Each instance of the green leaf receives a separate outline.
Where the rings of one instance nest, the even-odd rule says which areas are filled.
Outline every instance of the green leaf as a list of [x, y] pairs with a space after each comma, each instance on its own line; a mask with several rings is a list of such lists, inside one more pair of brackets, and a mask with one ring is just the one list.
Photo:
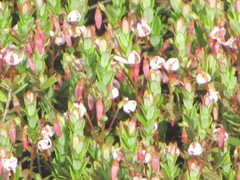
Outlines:
[[148, 121], [149, 119], [149, 121], [152, 120], [153, 116], [154, 118], [155, 112], [156, 110], [154, 106], [151, 106], [151, 107], [147, 109], [147, 113], [146, 117]]
[[108, 71], [108, 72], [104, 74], [103, 79], [103, 83], [108, 87], [109, 86], [111, 82], [114, 77], [114, 72], [112, 71]]
[[202, 172], [201, 174], [205, 180], [215, 180], [219, 179], [219, 180], [222, 178], [215, 173], [211, 172]]
[[150, 41], [153, 46], [156, 47], [160, 42], [160, 35], [151, 35], [150, 37]]
[[232, 145], [233, 146], [238, 147], [236, 146], [240, 146], [240, 139], [239, 138], [231, 137], [230, 137], [228, 141], [228, 143]]
[[57, 82], [57, 78], [55, 77], [51, 77], [49, 78], [42, 84], [40, 88], [42, 89], [46, 89], [50, 87], [55, 83]]
[[225, 161], [228, 155], [228, 151], [227, 153], [224, 153], [218, 160], [217, 164], [215, 165], [215, 169], [218, 169], [224, 162], [225, 164]]
[[104, 69], [105, 68], [109, 65], [110, 60], [110, 56], [109, 52], [105, 52], [101, 54], [101, 65]]
[[153, 19], [154, 13], [153, 12], [153, 8], [152, 10], [149, 6], [148, 8], [144, 9], [144, 14], [143, 15], [145, 18], [147, 22], [147, 23], [151, 23]]
[[14, 94], [16, 94], [25, 88], [28, 84], [26, 83], [24, 84], [23, 84], [20, 86], [15, 90], [14, 89]]
[[154, 18], [152, 25], [152, 34], [155, 35], [159, 35], [161, 31], [161, 21], [159, 17], [158, 16]]
[[7, 97], [1, 90], [0, 92], [0, 101], [5, 102], [7, 102]]

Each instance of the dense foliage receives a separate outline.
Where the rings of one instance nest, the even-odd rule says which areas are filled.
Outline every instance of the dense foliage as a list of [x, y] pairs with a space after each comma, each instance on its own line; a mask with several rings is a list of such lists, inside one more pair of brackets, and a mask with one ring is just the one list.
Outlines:
[[194, 0], [190, 1], [174, 0], [165, 1], [143, 0], [107, 0], [96, 3], [85, 0], [15, 0], [0, 2], [0, 116], [1, 120], [0, 133], [0, 169], [1, 179], [97, 179], [101, 180], [112, 179], [132, 179], [136, 180], [145, 179], [185, 179], [240, 179], [240, 142], [239, 138], [240, 126], [240, 37], [240, 0]]

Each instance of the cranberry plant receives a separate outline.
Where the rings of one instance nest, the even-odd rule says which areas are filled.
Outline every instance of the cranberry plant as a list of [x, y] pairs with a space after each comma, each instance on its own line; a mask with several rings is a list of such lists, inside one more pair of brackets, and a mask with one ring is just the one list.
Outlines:
[[240, 179], [240, 142], [239, 138], [240, 118], [240, 53], [240, 0], [194, 0], [190, 1], [174, 0], [163, 1], [147, 0], [107, 0], [96, 2], [85, 0], [20, 0], [0, 2], [0, 121], [0, 179], [133, 179], [137, 180], [144, 179], [158, 180], [163, 179]]

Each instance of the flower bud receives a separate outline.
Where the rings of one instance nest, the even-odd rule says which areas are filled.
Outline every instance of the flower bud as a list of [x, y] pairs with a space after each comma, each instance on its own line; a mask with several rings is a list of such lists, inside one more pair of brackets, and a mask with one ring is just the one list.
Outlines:
[[32, 57], [28, 57], [27, 60], [29, 66], [32, 71], [35, 72], [36, 71], [36, 67]]
[[185, 128], [183, 128], [182, 133], [182, 140], [183, 144], [187, 144], [188, 138], [187, 132], [186, 132]]
[[60, 137], [61, 137], [62, 133], [62, 132], [59, 120], [56, 118], [55, 118], [53, 122], [54, 130], [57, 136]]
[[24, 150], [28, 149], [28, 139], [25, 131], [23, 131], [22, 136], [22, 145]]
[[76, 87], [75, 92], [75, 98], [76, 102], [80, 102], [82, 98], [82, 92], [84, 87], [84, 83], [83, 79], [79, 79], [79, 80]]
[[87, 99], [88, 103], [88, 107], [90, 111], [92, 111], [94, 107], [94, 99], [92, 95], [93, 94], [88, 94]]
[[11, 119], [9, 127], [9, 134], [11, 143], [14, 144], [16, 141], [16, 129], [13, 121]]
[[156, 151], [153, 153], [152, 162], [153, 171], [158, 171], [159, 169], [159, 159], [158, 154]]
[[136, 83], [138, 83], [139, 79], [139, 78], [140, 64], [137, 64], [133, 65], [134, 81]]
[[101, 120], [103, 115], [104, 107], [103, 103], [102, 98], [98, 98], [96, 103], [96, 107], [97, 119], [99, 122]]
[[119, 162], [116, 160], [114, 160], [111, 168], [111, 179], [113, 180], [117, 180], [117, 176], [119, 168]]
[[149, 80], [149, 63], [147, 59], [145, 57], [143, 60], [143, 70], [144, 76], [146, 80]]
[[66, 66], [65, 71], [65, 78], [67, 81], [70, 80], [70, 70], [69, 66]]
[[97, 7], [95, 12], [95, 16], [94, 16], [96, 28], [99, 30], [101, 28], [102, 24], [102, 15], [99, 7]]

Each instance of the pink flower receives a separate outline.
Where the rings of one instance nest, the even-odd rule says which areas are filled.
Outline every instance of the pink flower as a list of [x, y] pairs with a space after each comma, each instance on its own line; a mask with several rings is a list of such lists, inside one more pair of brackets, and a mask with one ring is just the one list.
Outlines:
[[212, 131], [213, 139], [218, 142], [218, 147], [222, 149], [222, 151], [224, 147], [224, 143], [228, 140], [228, 135], [223, 127], [219, 128], [217, 128]]
[[188, 153], [192, 156], [198, 156], [202, 154], [203, 152], [203, 150], [200, 144], [196, 141], [195, 141], [191, 143], [188, 149]]
[[211, 38], [215, 40], [217, 40], [217, 42], [222, 43], [224, 40], [225, 35], [226, 33], [226, 29], [224, 27], [218, 28], [220, 27], [216, 27], [211, 31], [210, 35], [210, 39]]
[[54, 127], [54, 131], [55, 131], [57, 136], [60, 137], [61, 137], [62, 133], [61, 126], [59, 121], [56, 117], [54, 120], [54, 125], [53, 123]]
[[210, 105], [217, 102], [218, 100], [218, 98], [219, 92], [215, 91], [211, 89], [208, 90], [210, 91], [206, 92], [208, 93], [204, 95], [203, 99], [203, 103], [208, 106], [209, 105]]
[[124, 160], [124, 158], [122, 152], [122, 148], [120, 147], [116, 149], [113, 149], [112, 151], [112, 155], [114, 160], [120, 161]]
[[149, 62], [145, 57], [143, 60], [143, 68], [142, 66], [143, 70], [144, 76], [147, 81], [149, 78]]

